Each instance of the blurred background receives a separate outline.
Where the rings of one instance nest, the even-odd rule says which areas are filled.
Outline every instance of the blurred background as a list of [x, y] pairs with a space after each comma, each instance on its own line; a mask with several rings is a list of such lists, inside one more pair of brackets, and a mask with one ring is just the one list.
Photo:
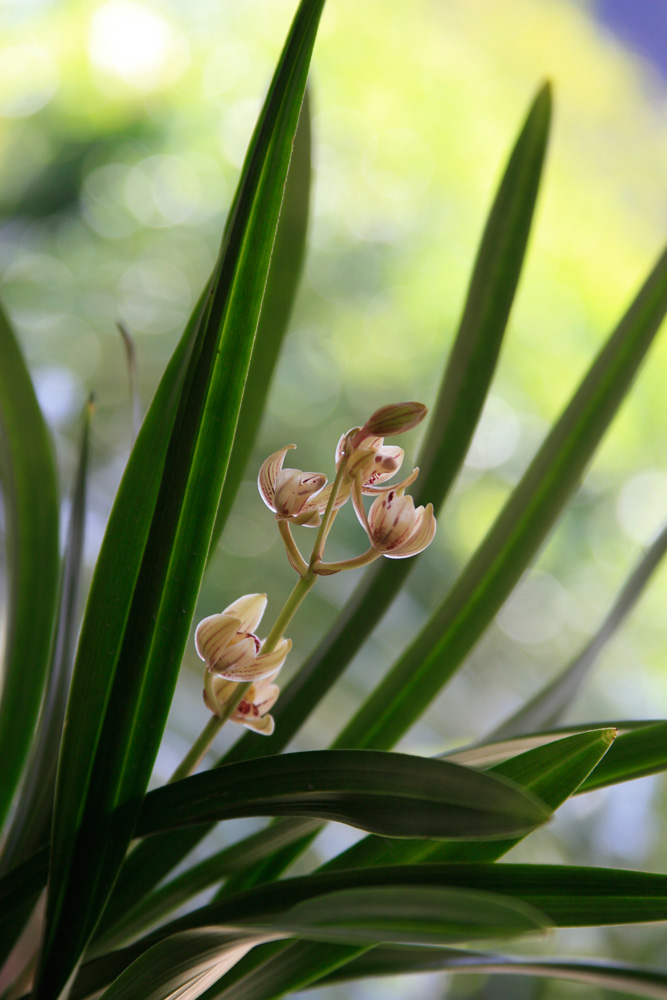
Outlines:
[[[510, 5], [491, 0], [328, 0], [311, 75], [314, 171], [309, 246], [301, 287], [257, 446], [200, 599], [200, 617], [220, 610], [243, 592], [267, 591], [269, 626], [293, 582], [274, 523], [255, 490], [256, 469], [266, 455], [293, 440], [299, 447], [296, 466], [331, 473], [339, 435], [388, 401], [413, 398], [432, 404], [462, 304], [474, 253], [499, 175], [534, 92], [547, 76], [555, 87], [555, 123], [530, 251], [493, 390], [456, 489], [439, 521], [439, 532], [402, 597], [298, 738], [298, 749], [325, 746], [425, 620], [482, 536], [661, 249], [667, 227], [667, 6], [654, 0], [514, 0]], [[20, 335], [56, 443], [64, 497], [70, 489], [81, 410], [91, 389], [98, 400], [86, 554], [90, 571], [131, 442], [131, 413], [118, 319], [136, 339], [142, 399], [145, 407], [212, 265], [248, 139], [295, 6], [293, 0], [0, 0], [0, 295]], [[471, 658], [401, 746], [424, 754], [437, 753], [482, 737], [562, 667], [597, 627], [625, 577], [667, 516], [666, 412], [667, 344], [663, 333], [579, 490], [538, 559]], [[509, 859], [667, 869], [667, 849], [660, 831], [667, 808], [665, 780], [652, 778], [575, 800]], [[609, 647], [571, 716], [576, 721], [667, 716], [667, 572], [658, 572], [627, 626]], [[592, 998], [606, 995], [592, 988], [518, 980], [429, 977], [319, 992], [320, 997]], [[667, 966], [664, 930], [645, 928], [552, 936], [541, 950], [599, 954]], [[208, 718], [201, 700], [201, 665], [190, 647], [155, 780], [166, 778]], [[296, 646], [283, 674], [293, 672], [353, 589], [356, 573], [323, 579], [289, 632]], [[333, 552], [344, 558], [365, 548], [358, 525], [346, 510], [337, 523]], [[355, 834], [336, 826], [319, 838], [308, 864], [347, 845]], [[216, 834], [231, 839], [257, 827], [239, 822]], [[415, 431], [403, 442], [412, 461], [420, 435]]]

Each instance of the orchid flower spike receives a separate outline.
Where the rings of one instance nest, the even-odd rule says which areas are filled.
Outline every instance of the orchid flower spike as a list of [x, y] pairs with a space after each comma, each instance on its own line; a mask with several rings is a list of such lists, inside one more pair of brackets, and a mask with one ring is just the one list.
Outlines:
[[262, 654], [260, 641], [254, 633], [263, 615], [267, 602], [266, 594], [250, 594], [241, 598], [227, 607], [222, 613], [210, 616], [200, 621], [195, 634], [195, 643], [198, 655], [206, 664], [207, 672], [228, 680], [238, 682], [259, 681], [276, 672], [283, 664], [292, 646], [291, 640], [282, 638], [272, 652]]
[[389, 558], [406, 558], [417, 554], [426, 548], [432, 541], [436, 530], [436, 524], [432, 503], [415, 509], [413, 497], [404, 495], [401, 487], [386, 491], [373, 502], [368, 515], [367, 529], [370, 541], [374, 548]]
[[260, 468], [258, 478], [258, 488], [263, 501], [275, 514], [277, 520], [285, 520], [314, 527], [319, 525], [332, 488], [323, 489], [327, 480], [324, 474], [282, 468], [287, 451], [295, 448], [295, 445], [288, 445], [268, 457]]
[[[263, 735], [271, 735], [275, 727], [274, 719], [269, 713], [279, 694], [279, 687], [272, 683], [275, 673], [251, 685], [230, 716], [230, 721], [243, 725]], [[232, 698], [237, 687], [236, 683], [205, 671], [205, 679], [204, 700], [206, 705], [215, 716], [222, 717], [228, 702]]]

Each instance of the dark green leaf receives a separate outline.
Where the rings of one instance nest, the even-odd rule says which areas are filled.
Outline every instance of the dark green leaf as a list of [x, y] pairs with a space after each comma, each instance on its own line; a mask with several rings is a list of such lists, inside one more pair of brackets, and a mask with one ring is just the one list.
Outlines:
[[639, 562], [621, 590], [613, 606], [597, 632], [565, 670], [540, 690], [520, 709], [493, 731], [489, 738], [501, 739], [537, 731], [556, 724], [572, 702], [604, 648], [636, 604], [667, 550], [667, 527], [666, 525]]
[[47, 842], [52, 813], [56, 766], [71, 675], [79, 612], [79, 586], [84, 538], [90, 423], [93, 409], [92, 398], [86, 406], [77, 470], [73, 492], [66, 546], [61, 573], [58, 602], [58, 613], [48, 672], [48, 679], [37, 740], [31, 752], [25, 778], [3, 852], [2, 867], [3, 872], [26, 859]]
[[250, 815], [276, 815], [335, 820], [388, 836], [488, 838], [525, 832], [546, 819], [548, 814], [540, 801], [496, 777], [442, 761], [400, 754], [369, 751], [317, 751], [305, 753], [276, 755], [214, 769], [149, 792], [137, 823], [136, 836], [143, 836], [167, 828]]
[[[494, 765], [488, 773], [508, 778], [515, 784], [539, 798], [550, 811], [554, 811], [575, 792], [612, 746], [616, 730], [606, 729], [568, 736], [526, 751]], [[401, 842], [389, 842], [379, 837], [366, 837], [325, 865], [323, 870], [336, 870], [356, 866], [414, 863], [418, 861], [495, 861], [507, 852], [517, 841], [513, 839], [498, 840], [475, 844], [459, 842], [437, 843], [412, 840]]]
[[[426, 864], [340, 871], [289, 879], [264, 885], [200, 908], [159, 929], [128, 948], [105, 955], [84, 967], [73, 995], [79, 997], [107, 985], [133, 961], [159, 941], [185, 930], [210, 927], [279, 927], [281, 921], [292, 908], [308, 900], [321, 902], [332, 893], [363, 889], [450, 889], [496, 894], [524, 903], [545, 915], [547, 920], [557, 926], [593, 926], [667, 920], [667, 875], [599, 868], [541, 865], [473, 864]], [[310, 970], [311, 979], [322, 975], [328, 966], [321, 970], [314, 963]], [[297, 975], [305, 975], [298, 956], [292, 971]]]
[[661, 258], [565, 409], [469, 563], [420, 634], [338, 737], [336, 746], [390, 747], [416, 720], [473, 648], [539, 549], [578, 482], [628, 390], [667, 310], [667, 250]]
[[237, 426], [222, 494], [212, 537], [211, 555], [219, 539], [239, 486], [256, 437], [278, 356], [286, 333], [298, 287], [305, 253], [309, 211], [311, 180], [311, 134], [308, 90], [306, 90], [297, 128], [263, 302]]
[[446, 971], [454, 973], [481, 973], [523, 975], [570, 981], [656, 1000], [667, 1000], [667, 976], [664, 972], [621, 963], [592, 960], [572, 960], [564, 958], [541, 959], [478, 953], [444, 948], [380, 946], [355, 959], [340, 969], [329, 974], [313, 985], [325, 986], [366, 977], [402, 975], [423, 972]]
[[40, 707], [49, 658], [59, 574], [57, 482], [51, 443], [26, 365], [8, 319], [0, 308], [0, 462], [3, 484], [8, 590], [2, 697], [0, 704], [0, 759], [2, 763], [2, 781], [0, 785], [0, 828], [4, 821], [22, 772]]
[[603, 760], [583, 783], [579, 791], [583, 793], [620, 782], [642, 777], [661, 772], [667, 769], [667, 721], [651, 725], [647, 725], [620, 735], [610, 753], [609, 760]]
[[45, 935], [34, 1000], [59, 996], [95, 926], [127, 848], [163, 730], [204, 567], [234, 433], [271, 254], [290, 154], [323, 0], [304, 0], [297, 14], [251, 144], [212, 281], [161, 384], [136, 443], [112, 513], [92, 587], [79, 646], [58, 775]]

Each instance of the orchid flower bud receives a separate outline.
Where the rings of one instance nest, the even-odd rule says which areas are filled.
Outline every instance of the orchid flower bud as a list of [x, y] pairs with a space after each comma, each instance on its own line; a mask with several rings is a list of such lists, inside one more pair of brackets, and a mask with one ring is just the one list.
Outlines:
[[[263, 735], [271, 735], [275, 727], [274, 719], [269, 713], [279, 694], [279, 687], [272, 683], [275, 673], [251, 685], [230, 716], [230, 721], [243, 725]], [[206, 705], [215, 716], [222, 717], [228, 701], [232, 698], [237, 687], [236, 683], [211, 674], [206, 670], [205, 679], [204, 700]]]
[[268, 457], [260, 468], [258, 478], [258, 488], [263, 501], [276, 515], [278, 520], [289, 520], [310, 526], [317, 526], [326, 507], [330, 491], [323, 489], [327, 480], [323, 474], [281, 468], [287, 451], [296, 447], [289, 445]]
[[387, 491], [376, 499], [372, 505], [368, 515], [368, 533], [372, 546], [380, 552], [390, 558], [404, 558], [418, 554], [430, 544], [435, 534], [436, 526], [432, 503], [415, 509], [413, 498], [403, 494], [397, 489]]
[[209, 616], [200, 622], [195, 632], [195, 643], [198, 655], [205, 661], [207, 669], [210, 673], [235, 682], [257, 681], [277, 671], [283, 664], [292, 644], [289, 639], [281, 639], [273, 651], [266, 654], [261, 654], [261, 642], [254, 633], [263, 615], [267, 601], [266, 594], [252, 594], [241, 598], [226, 608], [222, 613]]
[[421, 422], [427, 413], [427, 408], [424, 404], [416, 402], [402, 402], [384, 406], [375, 411], [367, 421], [362, 429], [367, 433], [385, 436], [397, 435], [411, 429]]
[[385, 446], [382, 437], [371, 435], [359, 438], [359, 428], [354, 428], [340, 437], [336, 451], [336, 464], [340, 461], [344, 454], [348, 455], [347, 473], [352, 478], [361, 477], [363, 493], [369, 495], [377, 493], [375, 487], [395, 474], [401, 466], [404, 455], [403, 449], [396, 446]]

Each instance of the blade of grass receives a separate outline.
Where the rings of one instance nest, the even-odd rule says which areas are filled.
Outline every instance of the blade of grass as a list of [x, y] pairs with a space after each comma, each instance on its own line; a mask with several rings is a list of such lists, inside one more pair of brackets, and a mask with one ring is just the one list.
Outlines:
[[555, 725], [571, 704], [601, 653], [636, 604], [667, 550], [667, 524], [648, 549], [625, 583], [612, 607], [597, 632], [568, 666], [556, 677], [535, 694], [527, 703], [490, 733], [489, 739], [500, 739], [532, 732]]
[[421, 714], [466, 657], [502, 605], [537, 552], [575, 487], [630, 387], [667, 311], [667, 255], [665, 251], [536, 455], [476, 552], [417, 638], [413, 642], [335, 741], [335, 746], [387, 748], [397, 741]]
[[30, 755], [24, 783], [21, 789], [16, 809], [3, 851], [0, 871], [4, 872], [26, 859], [46, 843], [50, 827], [55, 783], [56, 766], [72, 669], [79, 611], [79, 589], [84, 539], [90, 427], [94, 406], [91, 396], [85, 411], [71, 506], [67, 539], [60, 579], [57, 619], [50, 659], [47, 687], [41, 713], [38, 736]]
[[4, 822], [18, 784], [32, 740], [47, 673], [59, 575], [57, 479], [51, 443], [26, 364], [8, 318], [0, 307], [0, 461], [3, 483], [8, 592], [6, 635], [4, 650], [2, 698], [0, 702], [0, 759], [2, 763], [2, 781], [0, 785], [0, 829]]
[[[192, 325], [192, 341], [176, 356], [189, 362], [170, 416], [163, 394], [153, 405], [136, 443], [109, 525], [92, 588], [81, 637], [58, 775], [45, 934], [34, 1000], [60, 997], [94, 928], [127, 848], [164, 726], [206, 558], [239, 409], [273, 243], [292, 144], [323, 0], [302, 0], [251, 144], [214, 277], [204, 307]], [[168, 424], [167, 442], [155, 441], [155, 422]], [[115, 627], [107, 627], [110, 603]]]

